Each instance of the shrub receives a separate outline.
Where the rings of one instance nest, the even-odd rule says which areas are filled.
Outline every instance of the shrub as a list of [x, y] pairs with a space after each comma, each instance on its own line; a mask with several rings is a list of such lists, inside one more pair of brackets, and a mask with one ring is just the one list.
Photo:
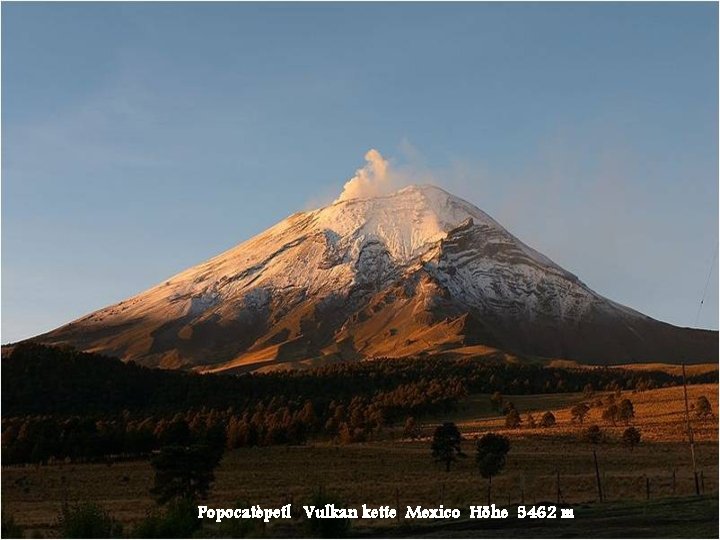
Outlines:
[[403, 431], [403, 438], [409, 438], [414, 440], [420, 436], [420, 429], [416, 422], [415, 417], [408, 417], [406, 420]]
[[516, 409], [512, 408], [507, 414], [505, 420], [505, 424], [507, 428], [515, 429], [519, 427], [522, 421], [519, 414]]
[[695, 404], [695, 413], [697, 417], [701, 419], [712, 418], [713, 414], [711, 405], [707, 397], [703, 395], [698, 397]]
[[635, 446], [639, 444], [641, 439], [641, 432], [634, 427], [629, 427], [623, 432], [622, 439], [623, 444], [633, 450]]
[[101, 507], [93, 503], [80, 503], [74, 506], [63, 504], [58, 520], [58, 526], [61, 538], [107, 538], [120, 537], [122, 533], [122, 525], [116, 521]]
[[194, 535], [202, 526], [202, 520], [197, 518], [197, 507], [192, 501], [185, 499], [178, 499], [173, 501], [166, 506], [165, 513], [157, 510], [150, 513], [134, 528], [132, 536], [138, 538], [188, 538]]
[[553, 413], [549, 411], [543, 414], [543, 415], [540, 423], [541, 427], [546, 428], [554, 426], [556, 422], [556, 419]]
[[580, 403], [571, 408], [571, 412], [572, 420], [578, 422], [582, 424], [584, 420], [590, 409], [585, 403]]
[[584, 436], [585, 439], [592, 444], [599, 444], [604, 441], [605, 437], [604, 433], [598, 425], [592, 425], [586, 429]]
[[3, 539], [12, 538], [23, 538], [23, 532], [22, 528], [15, 523], [13, 516], [6, 517], [3, 514], [0, 535]]
[[614, 403], [612, 403], [603, 411], [602, 416], [603, 420], [609, 421], [615, 426], [619, 417], [619, 407]]
[[618, 411], [618, 419], [622, 421], [626, 424], [635, 416], [634, 409], [632, 402], [628, 398], [621, 401]]

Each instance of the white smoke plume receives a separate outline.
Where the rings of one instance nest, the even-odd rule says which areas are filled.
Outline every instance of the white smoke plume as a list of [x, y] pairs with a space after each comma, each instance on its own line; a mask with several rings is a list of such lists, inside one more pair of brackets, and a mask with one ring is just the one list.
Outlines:
[[336, 202], [359, 198], [369, 198], [387, 194], [398, 188], [396, 180], [390, 169], [390, 164], [377, 150], [371, 149], [366, 153], [365, 158], [366, 162], [365, 166], [357, 170], [354, 176], [345, 183], [343, 190]]

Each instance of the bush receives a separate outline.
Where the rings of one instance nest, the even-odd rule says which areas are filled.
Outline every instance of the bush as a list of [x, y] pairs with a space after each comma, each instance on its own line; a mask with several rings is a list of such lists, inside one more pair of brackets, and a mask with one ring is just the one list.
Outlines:
[[[351, 524], [349, 519], [323, 519], [314, 517], [308, 518], [304, 513], [304, 525], [307, 535], [312, 538], [342, 538], [347, 536], [350, 530]], [[337, 507], [343, 508], [344, 505], [331, 496], [325, 494], [322, 490], [318, 490], [314, 495], [310, 505], [318, 509], [322, 509], [328, 504], [333, 504]]]
[[713, 414], [711, 405], [707, 397], [703, 395], [698, 397], [694, 406], [696, 416], [701, 419], [712, 418]]
[[403, 431], [403, 438], [409, 438], [414, 440], [420, 436], [420, 429], [416, 422], [415, 417], [408, 417], [406, 420]]
[[93, 503], [81, 503], [71, 507], [65, 503], [58, 518], [58, 526], [61, 538], [116, 538], [122, 536], [122, 525], [116, 521], [101, 507]]
[[619, 410], [618, 406], [614, 403], [612, 403], [603, 411], [602, 415], [602, 419], [612, 423], [615, 426], [619, 418]]
[[146, 518], [135, 526], [132, 536], [138, 538], [188, 538], [194, 535], [202, 526], [202, 520], [197, 518], [197, 507], [194, 502], [187, 499], [177, 499], [168, 504], [164, 513], [157, 511], [150, 512]]
[[629, 427], [623, 432], [622, 439], [623, 444], [633, 450], [635, 446], [639, 444], [641, 439], [641, 432], [634, 427]]
[[505, 421], [505, 425], [509, 428], [514, 429], [519, 427], [521, 423], [521, 419], [519, 414], [516, 409], [511, 409], [507, 414]]
[[582, 424], [584, 420], [586, 415], [589, 413], [590, 409], [588, 405], [584, 403], [580, 403], [571, 408], [571, 413], [573, 422], [577, 422]]
[[547, 411], [542, 417], [541, 421], [540, 423], [541, 427], [546, 428], [554, 426], [556, 422], [556, 419], [553, 413], [549, 411]]
[[598, 444], [602, 443], [605, 439], [605, 434], [598, 425], [592, 425], [585, 430], [584, 438], [592, 444]]
[[634, 409], [632, 402], [628, 399], [624, 399], [620, 404], [618, 412], [618, 420], [622, 421], [626, 424], [635, 416]]
[[22, 528], [16, 524], [13, 517], [11, 515], [10, 517], [2, 516], [2, 524], [1, 528], [0, 535], [3, 539], [12, 538], [23, 538], [23, 533]]

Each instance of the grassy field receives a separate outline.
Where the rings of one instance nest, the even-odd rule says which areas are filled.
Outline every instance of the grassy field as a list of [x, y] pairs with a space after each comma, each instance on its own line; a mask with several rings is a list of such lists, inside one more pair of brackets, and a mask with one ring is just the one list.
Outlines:
[[[683, 387], [671, 387], [636, 393], [624, 392], [617, 402], [626, 398], [632, 402], [635, 410], [635, 418], [631, 423], [642, 432], [643, 440], [650, 442], [676, 442], [685, 440], [686, 432]], [[577, 436], [583, 427], [571, 422], [571, 407], [582, 402], [592, 405], [597, 399], [606, 400], [608, 393], [599, 393], [588, 399], [581, 394], [551, 394], [519, 396], [508, 396], [504, 399], [513, 402], [524, 422], [526, 413], [532, 413], [538, 422], [545, 411], [552, 411], [558, 423], [553, 429], [521, 429], [521, 434], [528, 436], [543, 436], [551, 434], [557, 436]], [[490, 405], [489, 395], [475, 395], [468, 399], [465, 409], [454, 415], [454, 419], [467, 434], [490, 430], [506, 433], [517, 431], [504, 429], [504, 418], [493, 411]], [[693, 411], [689, 411], [696, 442], [718, 442], [717, 421], [698, 422], [694, 418]], [[708, 397], [717, 420], [718, 402], [718, 384], [705, 384], [688, 386], [688, 399], [691, 406], [700, 395]], [[611, 436], [619, 437], [626, 426], [622, 424], [615, 426], [601, 418], [604, 406], [592, 406], [583, 426], [597, 424]]]
[[[570, 422], [569, 408], [583, 398], [579, 395], [555, 395], [507, 397], [523, 412], [552, 410], [559, 420], [555, 428], [505, 430], [502, 418], [493, 415], [487, 396], [471, 396], [463, 409], [454, 414], [467, 439], [462, 448], [469, 456], [458, 461], [449, 474], [431, 460], [428, 440], [402, 441], [397, 430], [388, 429], [383, 440], [340, 447], [328, 443], [296, 447], [247, 448], [228, 452], [216, 473], [217, 481], [207, 504], [226, 507], [240, 500], [263, 505], [278, 505], [291, 500], [297, 505], [305, 503], [320, 486], [349, 506], [372, 505], [409, 505], [465, 507], [486, 502], [486, 484], [474, 467], [472, 438], [484, 430], [503, 431], [510, 437], [512, 446], [505, 471], [493, 481], [494, 502], [503, 505], [557, 500], [557, 472], [560, 476], [561, 501], [574, 506], [596, 501], [596, 487], [591, 445], [581, 440], [582, 431], [601, 411], [593, 408], [584, 427]], [[634, 508], [647, 518], [646, 478], [650, 479], [650, 502], [658, 513], [664, 508], [659, 501], [674, 496], [687, 496], [694, 492], [688, 444], [684, 441], [682, 388], [669, 388], [634, 394], [624, 393], [635, 405], [636, 417], [633, 423], [643, 434], [643, 441], [632, 453], [617, 441], [624, 426], [615, 428], [598, 422], [610, 435], [610, 441], [597, 448], [606, 505], [615, 502], [632, 514]], [[37, 535], [52, 536], [61, 501], [96, 501], [127, 524], [140, 520], [153, 505], [148, 491], [154, 478], [148, 462], [129, 462], [112, 464], [74, 464], [2, 468], [2, 511]], [[698, 468], [702, 472], [705, 494], [718, 494], [718, 421], [694, 422]], [[717, 418], [717, 385], [701, 385], [690, 388], [690, 400], [705, 394], [711, 401]], [[481, 531], [461, 528], [456, 532], [461, 536], [482, 536]], [[387, 522], [358, 523], [358, 534], [363, 527], [387, 526]], [[591, 531], [577, 519], [572, 526], [586, 535]], [[706, 505], [702, 508], [717, 522], [717, 502], [713, 509]], [[661, 529], [654, 528], [650, 536], [665, 536]], [[433, 535], [432, 527], [421, 534]], [[548, 536], [560, 535], [559, 528]]]

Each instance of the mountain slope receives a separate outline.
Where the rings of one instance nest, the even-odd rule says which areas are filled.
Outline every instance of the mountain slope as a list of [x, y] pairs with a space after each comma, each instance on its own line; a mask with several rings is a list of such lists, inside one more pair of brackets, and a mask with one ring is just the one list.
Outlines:
[[677, 328], [655, 320], [601, 297], [551, 260], [521, 242], [480, 209], [434, 186], [411, 186], [386, 196], [341, 200], [320, 210], [294, 214], [261, 234], [134, 297], [96, 312], [35, 339], [50, 344], [68, 344], [153, 366], [214, 371], [276, 367], [281, 363], [314, 362], [382, 356], [407, 356], [483, 345], [513, 352], [597, 363], [717, 361], [717, 332]]

